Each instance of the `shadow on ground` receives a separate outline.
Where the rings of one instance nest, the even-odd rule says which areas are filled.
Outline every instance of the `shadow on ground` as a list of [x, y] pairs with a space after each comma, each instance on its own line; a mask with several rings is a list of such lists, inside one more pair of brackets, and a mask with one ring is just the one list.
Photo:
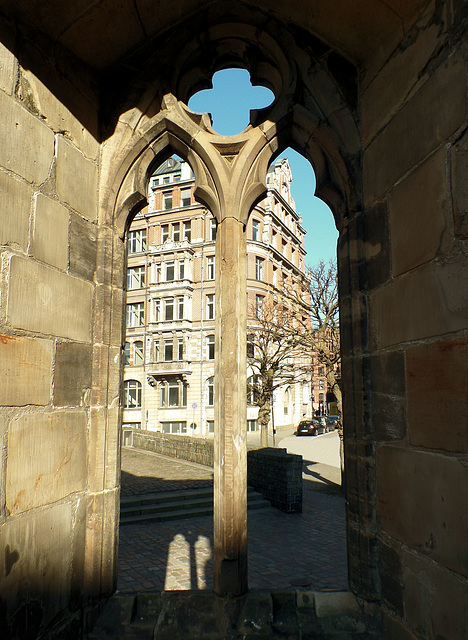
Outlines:
[[196, 479], [174, 478], [169, 480], [155, 475], [149, 476], [141, 476], [122, 470], [121, 473], [121, 496], [125, 497], [149, 493], [155, 493], [171, 491], [180, 491], [190, 489], [213, 487], [213, 479]]
[[317, 491], [321, 491], [342, 494], [341, 479], [341, 470], [334, 467], [313, 461], [303, 460], [303, 488]]
[[[304, 465], [304, 489], [303, 512], [298, 514], [285, 514], [271, 507], [248, 512], [249, 589], [322, 590], [348, 589], [344, 500], [337, 479], [338, 469], [306, 461]], [[196, 590], [200, 591], [213, 589], [213, 520], [212, 515], [185, 520], [148, 524], [128, 524], [120, 528], [118, 591], [122, 593], [142, 591]], [[136, 451], [123, 452], [122, 495], [131, 495], [208, 487], [212, 486], [213, 471], [204, 467]]]

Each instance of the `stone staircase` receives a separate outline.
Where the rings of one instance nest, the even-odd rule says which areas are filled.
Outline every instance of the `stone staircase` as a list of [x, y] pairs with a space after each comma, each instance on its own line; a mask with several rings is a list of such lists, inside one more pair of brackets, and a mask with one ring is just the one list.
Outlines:
[[269, 592], [265, 591], [251, 592], [240, 598], [220, 598], [209, 592], [186, 592], [145, 593], [115, 595], [105, 603], [94, 629], [86, 635], [87, 640], [327, 640], [381, 640], [380, 613], [378, 606], [362, 603], [350, 592]]
[[[208, 487], [203, 489], [187, 490], [181, 490], [170, 492], [164, 492], [121, 497], [120, 510], [120, 525], [153, 522], [160, 522], [198, 517], [213, 514], [213, 489]], [[248, 487], [248, 509], [257, 509], [270, 506], [269, 502], [259, 493]]]

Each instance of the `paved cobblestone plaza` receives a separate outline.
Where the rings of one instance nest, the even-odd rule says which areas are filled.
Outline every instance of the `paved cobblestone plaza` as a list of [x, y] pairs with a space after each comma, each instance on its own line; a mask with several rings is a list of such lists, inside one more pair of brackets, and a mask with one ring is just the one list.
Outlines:
[[[347, 588], [347, 568], [344, 500], [333, 481], [321, 483], [314, 482], [318, 475], [326, 476], [326, 465], [305, 465], [303, 510], [302, 514], [285, 514], [271, 507], [248, 512], [249, 585], [250, 589], [298, 589], [331, 590]], [[213, 589], [212, 577], [213, 519], [209, 516], [176, 522], [128, 525], [120, 527], [118, 590], [122, 592], [149, 590]], [[155, 454], [124, 449], [122, 459], [122, 495], [134, 495], [139, 492], [171, 491], [180, 489], [211, 485], [212, 469], [181, 461], [174, 461]], [[328, 468], [332, 477], [335, 470]]]

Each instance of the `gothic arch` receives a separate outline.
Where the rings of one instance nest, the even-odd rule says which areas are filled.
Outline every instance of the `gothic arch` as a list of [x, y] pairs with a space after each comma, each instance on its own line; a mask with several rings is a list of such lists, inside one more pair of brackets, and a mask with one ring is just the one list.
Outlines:
[[[269, 161], [283, 149], [292, 146], [311, 162], [317, 177], [317, 193], [333, 210], [337, 225], [352, 212], [361, 210], [360, 137], [353, 96], [356, 69], [344, 59], [348, 73], [346, 80], [334, 78], [330, 56], [320, 55], [302, 40], [299, 32], [292, 33], [274, 20], [260, 21], [261, 14], [253, 10], [249, 15], [250, 22], [224, 22], [214, 15], [213, 22], [195, 31], [192, 24], [179, 27], [167, 40], [164, 49], [137, 61], [141, 70], [130, 86], [124, 86], [125, 96], [111, 118], [115, 118], [114, 132], [104, 144], [104, 159], [106, 183], [105, 206], [108, 212], [114, 207], [113, 198], [119, 193], [117, 208], [124, 202], [123, 193], [140, 193], [127, 201], [126, 208], [131, 208], [144, 197], [145, 167], [151, 164], [151, 154], [159, 161], [164, 154], [162, 150], [170, 146], [192, 164], [199, 187], [198, 195], [210, 208], [215, 207], [210, 190], [216, 190], [216, 185], [210, 182], [208, 176], [216, 172], [207, 159], [205, 169], [194, 158], [187, 158], [190, 148], [204, 158], [203, 147], [211, 136], [199, 136], [199, 129], [214, 135], [207, 115], [191, 113], [185, 106], [191, 96], [199, 90], [210, 87], [213, 72], [230, 66], [243, 67], [250, 72], [253, 83], [268, 86], [275, 93], [275, 100], [268, 108], [251, 112], [251, 123], [244, 133], [258, 127], [271, 150]], [[234, 144], [235, 136], [230, 136], [222, 142]], [[131, 165], [134, 177], [131, 186], [128, 178]], [[236, 154], [235, 148], [223, 152], [225, 156], [229, 153]]]
[[[225, 314], [230, 320], [223, 330], [217, 327], [216, 342], [218, 353], [221, 348], [220, 335], [230, 335], [235, 341], [236, 353], [246, 353], [245, 310], [240, 302], [245, 299], [244, 287], [235, 274], [245, 272], [245, 227], [251, 210], [266, 192], [266, 175], [269, 164], [283, 150], [291, 145], [311, 162], [317, 177], [317, 193], [334, 211], [336, 225], [341, 231], [346, 228], [347, 220], [360, 210], [360, 158], [359, 135], [354, 112], [345, 101], [339, 85], [324, 68], [324, 62], [304, 53], [299, 42], [288, 42], [288, 57], [282, 56], [281, 41], [257, 31], [257, 42], [253, 41], [252, 28], [245, 25], [229, 24], [206, 30], [199, 56], [190, 55], [190, 46], [175, 60], [173, 81], [161, 85], [161, 78], [149, 78], [136, 106], [121, 114], [113, 133], [104, 144], [102, 178], [106, 180], [102, 189], [101, 212], [103, 219], [118, 237], [123, 239], [133, 214], [145, 205], [147, 184], [152, 170], [174, 152], [189, 162], [195, 174], [196, 198], [209, 209], [224, 228], [218, 239], [216, 251], [223, 255], [229, 245], [236, 246], [237, 257], [233, 257], [223, 281], [217, 273], [217, 305], [223, 291], [232, 291], [235, 303]], [[209, 116], [192, 112], [180, 96], [186, 99], [206, 82], [214, 70], [233, 64], [247, 68], [255, 78], [275, 90], [276, 100], [266, 109], [251, 113], [251, 124], [237, 136], [220, 136], [212, 128]], [[232, 569], [223, 568], [226, 549], [215, 553], [215, 591], [221, 595], [230, 592], [240, 594], [246, 590], [245, 526], [238, 522], [237, 548], [232, 551], [239, 583], [232, 585]], [[239, 458], [234, 464], [237, 480], [229, 482], [219, 494], [223, 502], [221, 519], [215, 517], [215, 529], [242, 517], [242, 510], [233, 509], [234, 495], [244, 495], [242, 484], [246, 479], [246, 460]], [[124, 247], [121, 243], [120, 248], [109, 256], [115, 268], [114, 282], [123, 281]], [[237, 391], [231, 399], [236, 415], [242, 414], [243, 401]], [[235, 377], [238, 381], [246, 376], [241, 357], [237, 357]], [[217, 371], [218, 386], [233, 377]], [[245, 393], [245, 380], [236, 387]], [[217, 358], [225, 366], [229, 356]], [[122, 319], [121, 309], [114, 307], [114, 312]], [[225, 398], [224, 387], [215, 392]], [[351, 292], [345, 288], [341, 293], [350, 296]], [[218, 416], [218, 425], [223, 424], [223, 418]], [[240, 445], [237, 454], [244, 455]], [[217, 539], [225, 539], [222, 531]], [[169, 85], [174, 91], [164, 91]], [[217, 269], [223, 260], [217, 259]]]

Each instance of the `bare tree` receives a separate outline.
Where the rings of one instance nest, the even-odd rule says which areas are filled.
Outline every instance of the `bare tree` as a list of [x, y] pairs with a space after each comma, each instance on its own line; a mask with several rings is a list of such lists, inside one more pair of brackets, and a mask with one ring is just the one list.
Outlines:
[[261, 446], [268, 446], [268, 429], [271, 413], [273, 394], [275, 390], [286, 385], [310, 380], [310, 353], [304, 330], [305, 324], [303, 315], [306, 311], [306, 305], [297, 303], [288, 296], [276, 300], [271, 294], [263, 299], [262, 307], [250, 311], [247, 359], [252, 375], [248, 381], [247, 392], [251, 399], [259, 408], [258, 419], [261, 430]]
[[325, 367], [325, 371], [328, 387], [334, 394], [340, 416], [342, 415], [342, 395], [339, 382], [341, 367], [340, 335], [339, 330], [339, 308], [337, 270], [335, 261], [325, 264], [322, 260], [314, 267], [308, 269], [307, 274], [310, 298], [311, 318], [310, 330], [306, 331], [311, 350], [316, 356], [319, 364]]

